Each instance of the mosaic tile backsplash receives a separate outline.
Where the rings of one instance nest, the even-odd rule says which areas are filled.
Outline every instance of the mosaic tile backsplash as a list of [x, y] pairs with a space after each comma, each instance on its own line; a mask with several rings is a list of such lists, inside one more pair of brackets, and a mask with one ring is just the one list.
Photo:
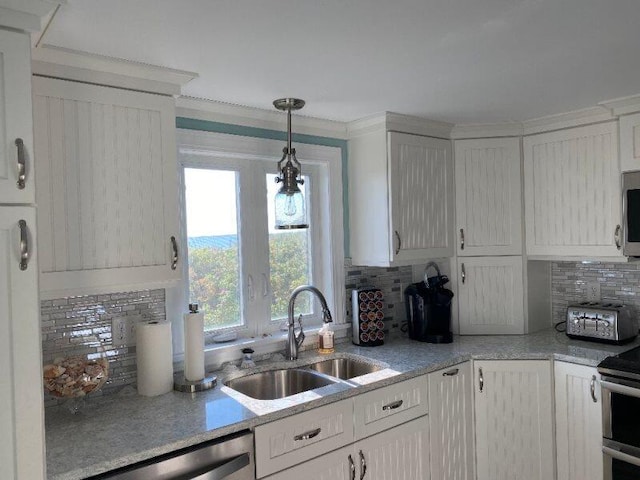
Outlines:
[[[158, 289], [133, 292], [83, 296], [41, 301], [41, 312], [42, 342], [44, 364], [51, 363], [55, 358], [103, 352], [108, 356], [110, 369], [108, 381], [98, 394], [107, 394], [126, 385], [136, 384], [136, 346], [121, 347], [113, 343], [111, 330], [112, 320], [117, 317], [133, 317], [135, 322], [152, 321], [163, 321], [165, 317], [165, 289]], [[48, 398], [45, 405], [54, 405], [58, 403], [56, 399]]]
[[553, 316], [554, 322], [564, 321], [566, 316], [566, 308], [571, 303], [585, 301], [587, 297], [587, 283], [596, 282], [600, 283], [602, 301], [616, 302], [630, 306], [636, 315], [640, 313], [640, 265], [636, 263], [622, 264], [618, 263], [614, 264], [603, 263], [597, 264], [587, 264], [567, 262], [552, 262], [552, 292]]

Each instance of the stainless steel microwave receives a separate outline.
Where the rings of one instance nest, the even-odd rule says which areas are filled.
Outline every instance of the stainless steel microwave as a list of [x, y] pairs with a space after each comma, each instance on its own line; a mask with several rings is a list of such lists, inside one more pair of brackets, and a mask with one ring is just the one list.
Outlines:
[[631, 172], [626, 172], [622, 174], [623, 203], [623, 254], [626, 256], [631, 256], [635, 257], [640, 256], [640, 171], [635, 171]]

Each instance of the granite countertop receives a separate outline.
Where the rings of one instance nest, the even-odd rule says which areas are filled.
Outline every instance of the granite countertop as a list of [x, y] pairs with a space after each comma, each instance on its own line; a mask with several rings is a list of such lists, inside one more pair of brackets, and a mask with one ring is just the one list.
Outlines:
[[[623, 346], [613, 346], [568, 339], [565, 334], [549, 330], [528, 335], [504, 336], [456, 336], [452, 344], [438, 345], [417, 342], [402, 338], [390, 339], [382, 347], [368, 348], [347, 344], [337, 345], [335, 356], [364, 356], [383, 367], [380, 371], [356, 378], [357, 387], [340, 383], [274, 401], [253, 400], [222, 385], [225, 379], [248, 373], [234, 368], [218, 372], [218, 386], [212, 390], [196, 394], [174, 392], [151, 398], [139, 396], [131, 389], [120, 394], [89, 399], [85, 408], [79, 415], [72, 415], [63, 407], [46, 408], [46, 442], [48, 479], [53, 480], [72, 480], [81, 479], [232, 433], [252, 428], [299, 412], [472, 359], [554, 359], [595, 366], [604, 358], [638, 345], [639, 341]], [[254, 371], [308, 364], [327, 357], [319, 357], [315, 351], [307, 351], [295, 362], [272, 361], [260, 363]]]

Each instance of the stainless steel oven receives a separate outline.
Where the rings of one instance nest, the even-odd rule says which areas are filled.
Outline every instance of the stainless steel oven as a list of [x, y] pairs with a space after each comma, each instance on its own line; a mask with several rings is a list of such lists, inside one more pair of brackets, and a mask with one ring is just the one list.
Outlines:
[[640, 346], [614, 357], [607, 358], [599, 365], [598, 369], [601, 374], [603, 430], [604, 480], [640, 480]]

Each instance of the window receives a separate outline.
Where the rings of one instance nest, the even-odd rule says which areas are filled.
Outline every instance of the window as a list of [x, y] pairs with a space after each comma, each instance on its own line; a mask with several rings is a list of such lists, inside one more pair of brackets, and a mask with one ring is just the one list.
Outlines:
[[[275, 231], [273, 198], [279, 186], [275, 182], [277, 162], [280, 158], [283, 142], [222, 134], [188, 131], [180, 131], [179, 159], [183, 184], [182, 210], [184, 214], [183, 248], [187, 253], [182, 299], [183, 303], [198, 303], [205, 316], [205, 328], [210, 335], [233, 330], [243, 337], [261, 336], [280, 330], [287, 317], [289, 295], [294, 288], [303, 284], [313, 284], [324, 292], [338, 322], [342, 317], [344, 301], [341, 169], [341, 156], [338, 148], [307, 145], [299, 147], [305, 182], [302, 188], [307, 204], [311, 227], [305, 230]], [[320, 325], [322, 312], [316, 299], [305, 292], [296, 299], [295, 316], [302, 314], [305, 326]]]

